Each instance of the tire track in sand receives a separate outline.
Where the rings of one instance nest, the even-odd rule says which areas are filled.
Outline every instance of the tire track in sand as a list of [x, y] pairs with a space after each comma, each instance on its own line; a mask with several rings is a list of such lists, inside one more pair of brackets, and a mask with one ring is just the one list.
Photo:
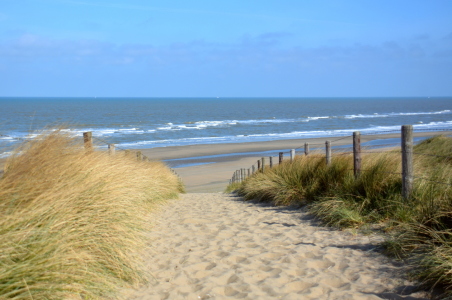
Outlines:
[[[181, 194], [181, 199], [172, 201], [156, 215], [156, 224], [150, 235], [150, 246], [146, 263], [154, 278], [150, 285], [137, 290], [126, 290], [126, 299], [405, 299], [398, 295], [405, 289], [405, 296], [411, 289], [411, 283], [402, 279], [403, 267], [398, 266], [382, 255], [372, 251], [381, 239], [377, 236], [362, 236], [318, 226], [308, 214], [295, 209], [245, 202], [232, 194]], [[422, 299], [418, 294], [413, 294], [406, 299]]]

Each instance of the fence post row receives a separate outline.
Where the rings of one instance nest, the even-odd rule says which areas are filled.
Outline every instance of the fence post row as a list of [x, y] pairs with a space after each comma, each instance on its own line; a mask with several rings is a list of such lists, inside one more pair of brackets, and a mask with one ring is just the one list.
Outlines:
[[325, 143], [326, 149], [326, 164], [329, 165], [331, 164], [331, 143], [330, 141], [326, 141]]
[[[402, 195], [404, 199], [409, 199], [412, 195], [414, 175], [413, 166], [413, 125], [403, 125], [401, 129], [402, 167]], [[361, 143], [360, 132], [358, 131], [353, 132], [353, 150], [354, 172], [355, 177], [360, 176], [362, 164], [361, 151]], [[331, 141], [325, 141], [326, 161], [327, 165], [331, 165], [332, 156]], [[92, 136], [90, 132], [84, 133], [85, 148], [87, 151], [92, 151]], [[234, 182], [243, 180], [246, 176], [245, 169], [240, 170], [242, 171], [237, 171], [233, 174], [232, 181]], [[257, 171], [264, 171], [265, 167], [265, 158], [263, 157], [257, 161]], [[293, 163], [295, 156], [295, 149], [290, 149], [290, 159]], [[309, 155], [309, 144], [305, 142], [305, 155]], [[282, 164], [284, 152], [279, 152], [279, 164]], [[252, 170], [248, 169], [248, 177], [256, 172], [254, 164]], [[113, 144], [108, 147], [113, 154], [114, 152], [114, 146]], [[272, 157], [269, 157], [270, 164], [270, 168], [273, 166]], [[126, 155], [130, 151], [126, 150]]]
[[411, 196], [413, 184], [413, 125], [403, 125], [401, 130], [402, 140], [402, 195], [404, 199], [409, 199]]
[[360, 132], [353, 132], [353, 144], [354, 164], [354, 173], [355, 177], [358, 177], [360, 173], [361, 169], [361, 153]]

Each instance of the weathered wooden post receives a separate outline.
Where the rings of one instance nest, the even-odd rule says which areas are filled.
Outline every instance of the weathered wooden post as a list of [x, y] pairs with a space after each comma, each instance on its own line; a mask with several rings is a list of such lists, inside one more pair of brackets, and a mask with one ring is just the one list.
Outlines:
[[295, 149], [291, 149], [290, 154], [290, 160], [292, 163], [295, 157]]
[[309, 143], [305, 143], [304, 148], [304, 152], [306, 156], [309, 155]]
[[325, 143], [326, 147], [326, 161], [327, 165], [330, 165], [331, 163], [331, 143], [330, 141], [326, 141]]
[[246, 178], [245, 169], [243, 168], [242, 167], [241, 172], [242, 180], [245, 180]]
[[257, 163], [257, 171], [259, 172], [261, 169], [261, 160], [258, 160]]
[[252, 176], [251, 175], [251, 171], [250, 168], [248, 168], [247, 173], [248, 173], [248, 177]]
[[143, 156], [141, 151], [137, 151], [136, 153], [137, 159], [138, 161], [142, 161], [143, 160]]
[[252, 174], [256, 173], [255, 172], [255, 165], [252, 165]]
[[279, 152], [279, 164], [282, 164], [283, 160], [284, 153], [283, 152]]
[[273, 166], [273, 157], [270, 156], [269, 159], [269, 167], [272, 168]]
[[354, 164], [354, 176], [357, 177], [358, 177], [361, 171], [361, 149], [360, 136], [360, 132], [356, 131], [358, 132], [353, 132], [353, 144]]
[[83, 135], [84, 143], [84, 147], [86, 152], [89, 153], [93, 151], [92, 134], [92, 132], [84, 132]]
[[111, 156], [115, 155], [115, 145], [113, 144], [108, 144], [108, 151], [110, 156], [111, 154]]
[[261, 162], [262, 172], [264, 172], [265, 168], [265, 158], [263, 157], [261, 158], [262, 164]]
[[403, 125], [401, 130], [402, 138], [402, 195], [404, 199], [409, 199], [411, 196], [413, 185], [413, 125]]

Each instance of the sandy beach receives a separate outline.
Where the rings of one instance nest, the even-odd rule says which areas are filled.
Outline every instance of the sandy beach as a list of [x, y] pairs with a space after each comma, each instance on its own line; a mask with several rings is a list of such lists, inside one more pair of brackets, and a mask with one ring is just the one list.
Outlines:
[[124, 291], [124, 298], [129, 299], [325, 299], [351, 299], [355, 300], [392, 299], [425, 299], [423, 293], [414, 291], [414, 285], [405, 279], [406, 271], [402, 264], [398, 264], [375, 251], [382, 238], [377, 235], [362, 235], [347, 231], [340, 231], [320, 226], [312, 217], [298, 208], [274, 206], [244, 201], [239, 197], [218, 193], [191, 193], [182, 195], [180, 199], [171, 201], [153, 216], [154, 229], [149, 234], [149, 247], [146, 252], [145, 266], [152, 275], [152, 282], [147, 286], [133, 290]]
[[[284, 151], [304, 145], [305, 140], [286, 140], [260, 143], [204, 145], [150, 149], [142, 152], [149, 157], [161, 159], [179, 159], [185, 163], [203, 163], [199, 165], [175, 168], [187, 187], [189, 193], [181, 195], [180, 199], [172, 200], [151, 216], [154, 228], [149, 234], [149, 245], [145, 253], [145, 265], [152, 278], [151, 284], [140, 288], [122, 291], [125, 299], [358, 299], [427, 299], [427, 293], [416, 291], [416, 284], [407, 280], [407, 269], [402, 263], [389, 259], [380, 253], [378, 246], [383, 240], [383, 236], [371, 233], [365, 235], [352, 230], [342, 231], [324, 227], [302, 209], [294, 207], [275, 207], [271, 205], [246, 201], [235, 195], [222, 193], [235, 169], [252, 166], [259, 157], [258, 152], [269, 151]], [[385, 136], [365, 136], [365, 140], [399, 137], [399, 135]], [[322, 144], [326, 139], [309, 139], [310, 144]], [[337, 144], [347, 145], [351, 143], [351, 138], [341, 139]], [[438, 134], [423, 133], [415, 136], [429, 136]]]
[[[228, 184], [230, 179], [235, 171], [242, 168], [250, 168], [257, 160], [263, 156], [261, 152], [268, 152], [276, 157], [279, 151], [288, 153], [291, 149], [303, 148], [305, 143], [309, 143], [311, 148], [318, 147], [324, 149], [325, 140], [335, 141], [332, 146], [352, 145], [352, 137], [337, 137], [285, 140], [280, 140], [264, 142], [219, 144], [196, 145], [142, 149], [143, 154], [152, 159], [159, 160], [173, 160], [177, 159], [177, 163], [182, 165], [187, 164], [187, 167], [178, 167], [175, 170], [185, 183], [187, 192], [223, 192]], [[370, 141], [389, 139], [400, 139], [400, 134], [383, 134], [379, 135], [363, 135], [360, 140], [363, 143]], [[414, 133], [413, 137], [428, 137], [441, 134], [450, 136], [452, 132], [424, 132], [422, 133]], [[296, 151], [303, 151], [303, 149], [299, 149]]]

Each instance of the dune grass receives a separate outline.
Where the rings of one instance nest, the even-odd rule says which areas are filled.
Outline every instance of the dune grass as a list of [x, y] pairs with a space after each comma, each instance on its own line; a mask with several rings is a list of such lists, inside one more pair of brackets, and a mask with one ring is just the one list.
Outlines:
[[293, 163], [287, 162], [261, 173], [257, 173], [240, 184], [229, 188], [248, 199], [271, 202], [277, 205], [297, 204], [308, 205], [310, 212], [316, 215], [328, 225], [338, 227], [356, 227], [376, 223], [388, 233], [388, 239], [385, 244], [387, 254], [406, 259], [413, 269], [413, 276], [421, 281], [428, 287], [442, 287], [445, 291], [444, 297], [452, 297], [452, 141], [450, 137], [437, 136], [424, 141], [414, 148], [415, 173], [414, 190], [411, 199], [403, 199], [401, 195], [402, 186], [401, 177], [401, 155], [399, 151], [390, 151], [379, 154], [367, 154], [363, 156], [361, 174], [356, 179], [353, 173], [352, 155], [338, 155], [333, 157], [331, 165], [327, 166], [323, 155], [317, 154], [308, 156], [296, 157]]
[[177, 196], [182, 187], [177, 177], [161, 162], [138, 162], [134, 156], [128, 157], [121, 153], [111, 156], [103, 152], [85, 153], [82, 145], [60, 132], [56, 131], [41, 136], [23, 145], [6, 163], [5, 172], [0, 180], [0, 299], [84, 299], [115, 298], [115, 292], [121, 288], [146, 282], [148, 276], [142, 267], [140, 251], [145, 244], [144, 233], [150, 228], [149, 215], [156, 204], [166, 199]]

